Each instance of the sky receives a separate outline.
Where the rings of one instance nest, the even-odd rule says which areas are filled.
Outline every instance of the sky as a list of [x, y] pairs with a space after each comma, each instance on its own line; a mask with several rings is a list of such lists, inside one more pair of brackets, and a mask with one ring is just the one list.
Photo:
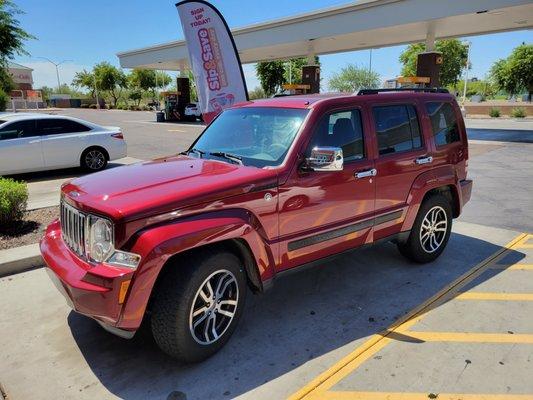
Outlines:
[[[34, 87], [57, 86], [55, 67], [39, 57], [46, 57], [56, 62], [67, 61], [59, 67], [61, 83], [70, 83], [76, 72], [85, 69], [90, 70], [94, 64], [105, 60], [119, 67], [117, 52], [183, 39], [183, 35], [173, 0], [113, 0], [94, 0], [90, 1], [72, 0], [14, 0], [26, 14], [18, 16], [22, 27], [38, 39], [27, 41], [26, 48], [32, 56], [19, 56], [14, 61], [34, 69]], [[280, 0], [212, 0], [213, 4], [221, 11], [232, 29], [277, 18], [290, 16], [327, 7], [349, 3], [351, 1], [333, 0], [294, 1]], [[515, 47], [524, 42], [533, 44], [533, 29], [467, 38], [471, 41], [471, 56], [472, 70], [468, 73], [473, 77], [483, 78], [496, 60], [507, 57]], [[400, 73], [401, 67], [398, 58], [405, 45], [372, 50], [372, 69], [377, 72], [382, 80], [397, 77]], [[369, 63], [369, 50], [320, 56], [323, 82], [327, 82], [330, 76], [349, 63], [367, 67]], [[247, 64], [244, 68], [248, 88], [253, 89], [259, 85], [253, 64]], [[246, 4], [245, 12], [242, 4]]]

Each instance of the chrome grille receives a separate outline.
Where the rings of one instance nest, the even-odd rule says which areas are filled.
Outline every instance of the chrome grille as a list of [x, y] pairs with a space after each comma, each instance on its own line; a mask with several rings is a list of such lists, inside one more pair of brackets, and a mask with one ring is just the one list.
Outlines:
[[62, 200], [60, 210], [60, 218], [62, 233], [62, 238], [69, 248], [79, 256], [84, 256], [85, 254], [86, 220], [87, 216], [76, 209], [63, 201]]

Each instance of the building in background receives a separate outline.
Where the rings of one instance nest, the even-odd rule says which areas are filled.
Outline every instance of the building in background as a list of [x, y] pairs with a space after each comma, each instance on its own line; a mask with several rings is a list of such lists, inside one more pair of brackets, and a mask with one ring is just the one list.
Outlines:
[[8, 62], [8, 71], [12, 78], [15, 84], [15, 90], [20, 90], [24, 91], [33, 89], [33, 77], [32, 75], [33, 69], [24, 66], [13, 62]]

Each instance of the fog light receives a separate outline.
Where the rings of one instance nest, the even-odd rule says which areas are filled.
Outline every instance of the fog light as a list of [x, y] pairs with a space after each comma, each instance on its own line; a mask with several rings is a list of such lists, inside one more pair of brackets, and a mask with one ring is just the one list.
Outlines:
[[127, 267], [129, 268], [136, 269], [139, 264], [141, 259], [140, 255], [123, 251], [116, 250], [106, 262], [106, 263], [114, 265]]

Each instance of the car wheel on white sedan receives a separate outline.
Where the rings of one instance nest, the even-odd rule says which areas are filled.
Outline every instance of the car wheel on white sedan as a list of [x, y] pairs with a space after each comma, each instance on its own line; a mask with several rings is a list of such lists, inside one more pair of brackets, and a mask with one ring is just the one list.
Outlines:
[[103, 148], [94, 147], [85, 150], [82, 154], [81, 159], [81, 167], [86, 170], [91, 172], [95, 172], [103, 170], [107, 165], [108, 161], [108, 157], [107, 153]]

